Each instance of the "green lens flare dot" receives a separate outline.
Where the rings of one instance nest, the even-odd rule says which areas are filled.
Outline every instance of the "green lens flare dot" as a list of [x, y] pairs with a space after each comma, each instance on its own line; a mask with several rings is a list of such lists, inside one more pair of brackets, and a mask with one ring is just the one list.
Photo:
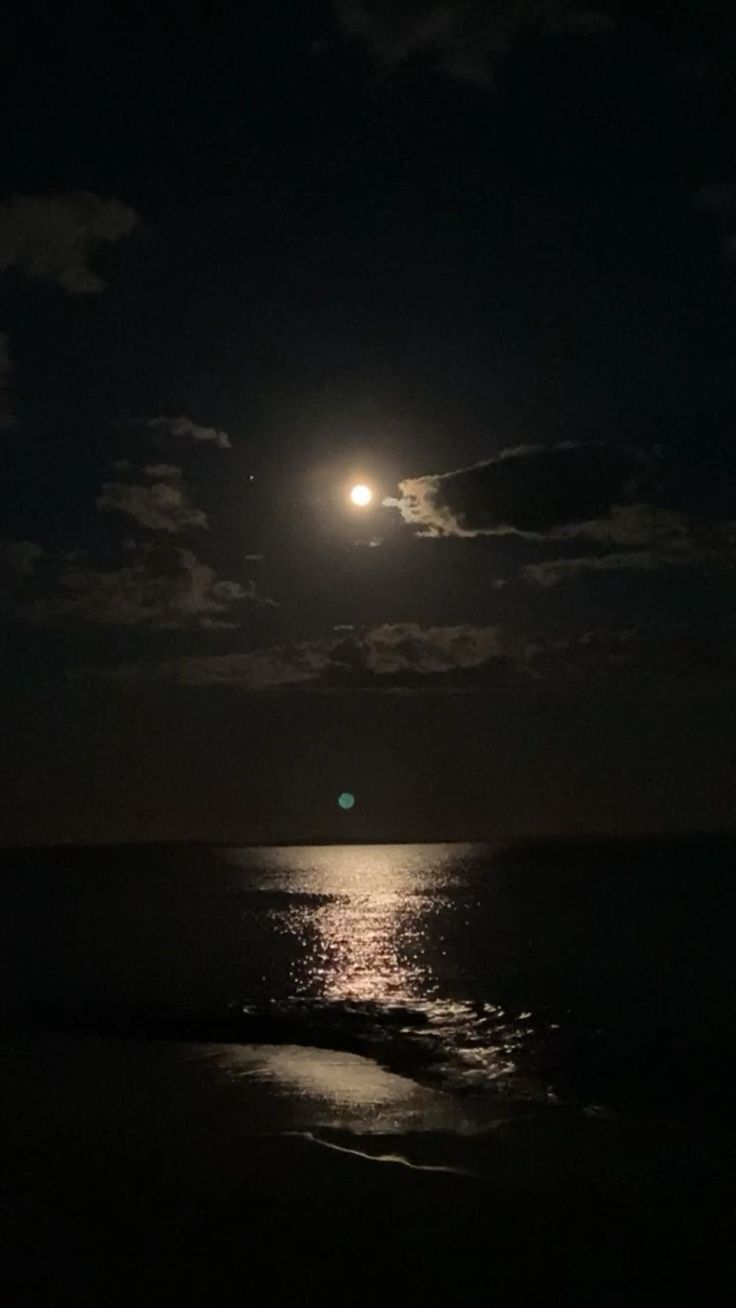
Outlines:
[[349, 792], [342, 792], [339, 797], [338, 802], [339, 805], [342, 810], [347, 811], [351, 810], [355, 804], [355, 796]]

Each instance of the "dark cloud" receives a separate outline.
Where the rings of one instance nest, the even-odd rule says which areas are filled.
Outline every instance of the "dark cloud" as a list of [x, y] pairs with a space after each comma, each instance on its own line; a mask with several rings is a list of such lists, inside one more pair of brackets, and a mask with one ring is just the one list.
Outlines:
[[13, 370], [13, 362], [10, 352], [9, 339], [6, 333], [0, 332], [0, 431], [6, 430], [13, 426], [15, 421], [12, 411], [11, 403], [10, 388]]
[[591, 683], [627, 686], [650, 681], [667, 685], [674, 681], [699, 685], [705, 680], [733, 681], [736, 676], [736, 625], [726, 623], [717, 638], [687, 626], [645, 626], [587, 632], [571, 638], [516, 632], [502, 627], [465, 624], [449, 627], [424, 627], [412, 622], [376, 626], [360, 635], [341, 631], [328, 637], [237, 652], [125, 665], [102, 674], [132, 684], [144, 681], [167, 681], [182, 685], [232, 687], [251, 693], [299, 691], [321, 693], [373, 691], [399, 692], [444, 691], [448, 693], [497, 692]]
[[366, 667], [379, 676], [408, 669], [425, 674], [442, 673], [453, 669], [477, 667], [487, 663], [490, 659], [508, 655], [508, 638], [495, 626], [476, 626], [469, 624], [454, 626], [423, 627], [415, 623], [381, 624], [367, 633], [363, 641]]
[[[274, 605], [274, 601], [259, 596], [252, 582], [245, 585], [217, 577], [215, 571], [188, 550], [173, 546], [153, 546], [141, 548], [120, 567], [104, 569], [84, 560], [50, 559], [39, 546], [27, 540], [0, 544], [0, 581], [5, 578], [2, 594], [3, 610], [18, 620], [33, 625], [50, 626], [73, 623], [86, 626], [140, 628], [154, 630], [197, 629], [201, 630], [232, 629], [239, 627], [244, 604]], [[45, 568], [35, 568], [38, 561], [45, 560]]]
[[214, 583], [213, 592], [217, 599], [226, 601], [228, 603], [235, 603], [241, 601], [248, 601], [264, 607], [273, 608], [281, 607], [276, 601], [269, 597], [265, 597], [258, 594], [255, 583], [251, 580], [247, 581], [245, 585], [225, 580]]
[[542, 543], [578, 542], [576, 555], [536, 561], [523, 567], [522, 576], [547, 588], [585, 574], [625, 571], [656, 571], [673, 567], [732, 568], [736, 562], [736, 487], [723, 466], [717, 487], [684, 467], [669, 463], [660, 450], [638, 452], [623, 446], [569, 443], [550, 447], [529, 446], [512, 449], [472, 467], [445, 474], [408, 479], [400, 484], [401, 496], [384, 502], [399, 509], [405, 521], [419, 528], [418, 534], [467, 538], [515, 536]]
[[723, 253], [730, 258], [736, 254], [736, 237], [733, 230], [736, 223], [736, 183], [719, 183], [701, 189], [694, 198], [694, 206], [713, 220], [720, 234]]
[[[647, 550], [632, 549], [628, 552], [618, 551], [600, 555], [593, 554], [566, 558], [557, 558], [527, 565], [522, 569], [525, 578], [548, 588], [587, 574], [613, 573], [627, 571], [655, 572], [677, 567], [708, 569], [733, 569], [736, 565], [736, 523], [724, 522], [705, 527], [690, 523], [685, 530], [678, 529], [669, 537], [663, 534], [659, 538], [653, 537]], [[620, 543], [631, 544], [635, 542], [625, 539]]]
[[72, 295], [95, 294], [105, 289], [105, 283], [89, 264], [98, 246], [115, 243], [132, 233], [141, 221], [134, 210], [115, 199], [103, 199], [89, 192], [73, 192], [48, 196], [14, 195], [0, 207], [0, 274], [14, 268], [23, 275], [36, 280], [53, 282]]
[[552, 680], [557, 683], [599, 683], [624, 687], [644, 683], [665, 687], [676, 684], [695, 688], [733, 682], [736, 677], [736, 624], [726, 620], [718, 630], [703, 630], [696, 624], [646, 624], [616, 629], [599, 629], [588, 632], [578, 638], [539, 644], [528, 662], [530, 673], [540, 682]]
[[733, 217], [736, 213], [736, 183], [719, 183], [701, 189], [694, 198], [694, 206], [703, 212], [720, 216]]
[[231, 440], [227, 433], [218, 429], [197, 424], [186, 416], [172, 417], [159, 416], [147, 420], [147, 426], [152, 429], [161, 430], [175, 437], [182, 437], [194, 440], [199, 443], [210, 443], [223, 450], [231, 449]]
[[451, 627], [422, 627], [414, 622], [379, 625], [358, 636], [345, 626], [326, 638], [290, 643], [246, 652], [187, 658], [180, 661], [121, 669], [123, 679], [173, 680], [190, 685], [233, 685], [252, 691], [262, 691], [293, 688], [330, 689], [402, 688], [450, 678], [458, 673], [489, 668], [493, 662], [504, 663], [510, 659], [510, 639], [494, 627], [481, 627], [468, 624]]
[[99, 510], [103, 512], [113, 511], [129, 516], [148, 530], [173, 534], [195, 529], [205, 529], [209, 526], [206, 513], [192, 504], [182, 480], [181, 470], [164, 465], [165, 470], [148, 467], [143, 471], [147, 477], [167, 477], [148, 484], [138, 484], [123, 482], [105, 482], [96, 502]]
[[33, 574], [35, 562], [43, 556], [43, 549], [38, 543], [27, 540], [0, 540], [0, 585], [14, 581], [20, 577]]
[[466, 537], [515, 534], [537, 537], [552, 535], [608, 518], [615, 506], [635, 502], [645, 471], [641, 456], [629, 448], [593, 443], [515, 447], [479, 464], [444, 474], [409, 478], [400, 483], [401, 496], [385, 503], [398, 508], [406, 522], [419, 527], [426, 534]]
[[[143, 468], [143, 473], [146, 477], [154, 479], [162, 479], [178, 481], [183, 478], [183, 470], [177, 466], [163, 463], [153, 465], [145, 465]], [[130, 463], [125, 460], [121, 460], [114, 466], [122, 471], [129, 471], [131, 467]]]
[[110, 571], [101, 571], [86, 567], [78, 567], [62, 573], [59, 578], [60, 594], [46, 602], [45, 614], [50, 617], [72, 618], [97, 625], [139, 625], [167, 628], [208, 625], [211, 621], [225, 621], [230, 607], [229, 602], [215, 595], [215, 573], [188, 550], [173, 548], [148, 553], [129, 565]]
[[613, 19], [603, 6], [577, 3], [573, 0], [453, 0], [414, 0], [399, 4], [386, 0], [332, 0], [340, 28], [346, 36], [362, 43], [383, 72], [389, 72], [412, 60], [423, 57], [447, 77], [474, 82], [486, 81], [493, 66], [506, 57], [523, 37], [532, 34], [570, 33], [588, 36], [608, 32], [614, 27]]
[[650, 572], [659, 570], [663, 566], [660, 560], [650, 553], [642, 551], [633, 551], [629, 553], [613, 553], [601, 556], [586, 556], [564, 559], [555, 559], [525, 566], [522, 573], [526, 578], [548, 588], [554, 587], [562, 582], [576, 578], [587, 573], [616, 572], [629, 570]]
[[[560, 529], [547, 533], [552, 539], [582, 539], [625, 547], [651, 546], [663, 553], [683, 553], [691, 547], [693, 542], [693, 525], [683, 512], [648, 502], [636, 502], [629, 504], [614, 504], [607, 515], [577, 523], [571, 522]], [[651, 484], [647, 490], [653, 494], [655, 489]]]

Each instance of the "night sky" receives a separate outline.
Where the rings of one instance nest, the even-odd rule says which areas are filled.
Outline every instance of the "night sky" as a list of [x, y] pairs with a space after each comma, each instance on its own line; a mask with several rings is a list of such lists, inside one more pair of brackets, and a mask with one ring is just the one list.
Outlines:
[[[0, 158], [1, 840], [15, 842], [175, 839], [251, 840], [480, 838], [723, 828], [732, 825], [736, 728], [736, 77], [736, 11], [727, 0], [658, 4], [541, 0], [281, 1], [260, 5], [11, 5], [2, 40], [3, 150]], [[368, 509], [349, 503], [354, 482], [374, 490]]]

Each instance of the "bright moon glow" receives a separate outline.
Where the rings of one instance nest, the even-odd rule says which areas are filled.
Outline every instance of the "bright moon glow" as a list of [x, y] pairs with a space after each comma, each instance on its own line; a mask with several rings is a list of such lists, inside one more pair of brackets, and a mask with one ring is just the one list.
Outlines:
[[363, 484], [357, 484], [351, 489], [350, 498], [353, 504], [360, 507], [365, 507], [370, 503], [373, 497], [370, 488]]

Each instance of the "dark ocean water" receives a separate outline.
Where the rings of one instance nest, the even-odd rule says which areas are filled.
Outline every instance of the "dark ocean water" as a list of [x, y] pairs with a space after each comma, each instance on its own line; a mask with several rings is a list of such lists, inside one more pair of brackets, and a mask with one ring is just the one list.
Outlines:
[[463, 1095], [663, 1113], [698, 1112], [705, 1097], [713, 1113], [732, 1099], [736, 1002], [736, 846], [727, 840], [524, 846], [503, 852], [483, 846], [362, 846], [253, 849], [129, 848], [62, 850], [5, 855], [1, 881], [0, 976], [9, 1024], [164, 1039], [315, 1046], [369, 1054], [384, 1066]]

